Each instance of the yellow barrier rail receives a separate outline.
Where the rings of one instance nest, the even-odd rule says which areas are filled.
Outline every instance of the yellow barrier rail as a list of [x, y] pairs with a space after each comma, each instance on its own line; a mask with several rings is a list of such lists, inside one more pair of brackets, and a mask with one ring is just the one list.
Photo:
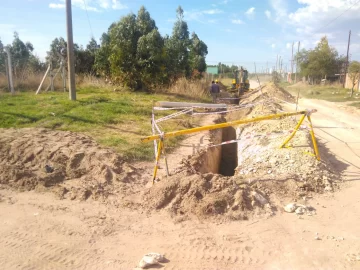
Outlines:
[[148, 142], [162, 138], [164, 139], [167, 138], [182, 135], [194, 133], [198, 132], [203, 131], [218, 129], [237, 125], [250, 123], [279, 118], [292, 116], [304, 114], [306, 115], [309, 112], [305, 111], [298, 111], [300, 112], [286, 113], [275, 114], [249, 119], [237, 120], [229, 122], [198, 127], [190, 129], [181, 130], [177, 131], [154, 135], [142, 138], [141, 141], [144, 142]]
[[279, 118], [294, 116], [299, 115], [303, 115], [296, 126], [294, 130], [291, 134], [280, 147], [281, 148], [285, 147], [288, 142], [293, 138], [303, 122], [307, 116], [309, 122], [310, 132], [316, 158], [320, 161], [320, 157], [316, 140], [310, 116], [312, 112], [316, 112], [316, 110], [306, 110], [304, 111], [295, 112], [289, 113], [282, 113], [263, 116], [251, 119], [236, 120], [224, 123], [210, 125], [188, 129], [170, 132], [154, 135], [149, 136], [141, 139], [143, 143], [152, 141], [159, 140], [159, 142], [156, 156], [156, 160], [153, 177], [153, 183], [154, 183], [156, 176], [162, 148], [163, 148], [163, 142], [165, 138], [173, 137], [181, 135], [189, 134], [198, 132], [218, 129], [233, 126], [250, 123]]

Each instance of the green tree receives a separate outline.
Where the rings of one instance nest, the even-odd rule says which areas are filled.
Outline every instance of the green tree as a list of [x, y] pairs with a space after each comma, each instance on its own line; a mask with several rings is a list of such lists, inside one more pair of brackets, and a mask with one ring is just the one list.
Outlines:
[[351, 96], [352, 97], [354, 92], [354, 88], [356, 84], [359, 84], [360, 78], [360, 62], [356, 61], [352, 61], [350, 65], [349, 66], [348, 71], [349, 77], [352, 83]]
[[97, 57], [96, 63], [105, 62], [107, 57], [110, 64], [110, 73], [112, 78], [116, 81], [121, 82], [135, 90], [149, 87], [159, 82], [156, 80], [162, 80], [161, 76], [158, 76], [162, 67], [163, 47], [163, 40], [157, 29], [155, 22], [151, 17], [148, 11], [142, 6], [137, 15], [131, 14], [121, 18], [120, 21], [111, 26], [108, 36], [109, 46], [106, 46]]
[[136, 19], [136, 24], [138, 31], [139, 37], [146, 35], [153, 31], [155, 29], [157, 29], [155, 22], [151, 17], [149, 12], [148, 12], [144, 6], [141, 6], [138, 12]]
[[58, 37], [60, 38], [55, 38], [50, 45], [50, 49], [47, 53], [46, 60], [47, 63], [51, 63], [53, 67], [55, 67], [59, 65], [62, 60], [63, 57], [66, 65], [66, 55], [67, 43], [63, 37]]
[[136, 57], [137, 51], [137, 44], [139, 36], [137, 27], [136, 22], [136, 16], [133, 14], [131, 14], [121, 18], [119, 22], [110, 30], [110, 43], [111, 51], [109, 59], [111, 75], [115, 81], [123, 82], [123, 83], [131, 88], [138, 89], [141, 87], [141, 82], [138, 73]]
[[12, 59], [12, 65], [14, 77], [14, 80], [17, 80], [19, 84], [28, 77], [30, 73], [37, 72], [43, 69], [43, 65], [38, 57], [33, 54], [34, 46], [29, 42], [23, 42], [20, 38], [17, 32], [14, 32], [14, 38], [12, 43], [9, 47]]
[[6, 64], [5, 59], [6, 55], [4, 49], [3, 43], [2, 42], [0, 38], [0, 72], [4, 73], [6, 71], [5, 64]]
[[98, 49], [98, 46], [96, 41], [93, 37], [89, 42], [85, 49], [81, 46], [79, 46], [74, 44], [75, 64], [75, 72], [77, 73], [90, 74], [94, 74], [95, 72], [95, 56]]
[[157, 29], [153, 29], [153, 30], [139, 39], [137, 47], [137, 63], [140, 71], [140, 75], [142, 83], [147, 87], [152, 87], [156, 84], [163, 84], [166, 80], [166, 76], [162, 75], [165, 73], [164, 56], [163, 51], [164, 43], [163, 39]]
[[181, 6], [179, 6], [176, 11], [177, 13], [177, 20], [174, 25], [171, 38], [166, 39], [165, 44], [167, 52], [167, 69], [171, 72], [173, 77], [177, 78], [183, 76], [190, 77], [189, 51], [188, 50], [190, 44], [188, 26], [184, 19], [184, 12]]
[[95, 56], [95, 58], [94, 67], [98, 75], [101, 75], [107, 77], [111, 76], [110, 71], [110, 62], [109, 60], [111, 52], [110, 41], [110, 37], [109, 33], [111, 29], [115, 24], [112, 24], [109, 28], [107, 33], [103, 33], [101, 38], [100, 41], [101, 41], [100, 48], [96, 51]]
[[206, 65], [205, 58], [208, 53], [207, 46], [204, 42], [200, 40], [198, 36], [193, 31], [191, 38], [190, 48], [189, 52], [189, 56], [191, 72], [193, 74], [201, 74], [201, 73], [206, 71]]
[[14, 72], [15, 77], [19, 77], [19, 76], [23, 77], [26, 70], [26, 67], [28, 63], [34, 49], [32, 44], [29, 42], [24, 43], [19, 37], [18, 33], [14, 31], [14, 38], [10, 48], [11, 55], [12, 57], [12, 61]]
[[329, 45], [327, 37], [326, 36], [321, 38], [320, 42], [317, 45], [313, 50], [306, 50], [304, 49], [297, 54], [297, 59], [299, 60], [300, 68], [300, 72], [302, 76], [310, 76], [318, 82], [326, 76], [333, 75], [337, 73], [341, 72], [342, 67], [344, 62], [344, 58], [338, 55], [338, 53], [335, 48], [334, 48]]
[[159, 32], [154, 21], [145, 7], [141, 7], [136, 15], [132, 14], [127, 15], [111, 25], [106, 33], [102, 35], [100, 48], [95, 51], [95, 60], [94, 64], [97, 74], [111, 77], [111, 80], [122, 83], [127, 86], [133, 89], [147, 89], [173, 82], [177, 78], [181, 76], [189, 76], [192, 70], [204, 71], [206, 67], [205, 62], [205, 57], [207, 53], [207, 45], [194, 34], [191, 41], [189, 39], [189, 33], [187, 24], [183, 19], [183, 11], [180, 6], [177, 11], [177, 21], [174, 25], [172, 36], [168, 36], [162, 37]]
[[86, 50], [93, 55], [97, 54], [96, 53], [99, 48], [99, 46], [94, 38], [92, 37], [87, 46], [86, 45]]

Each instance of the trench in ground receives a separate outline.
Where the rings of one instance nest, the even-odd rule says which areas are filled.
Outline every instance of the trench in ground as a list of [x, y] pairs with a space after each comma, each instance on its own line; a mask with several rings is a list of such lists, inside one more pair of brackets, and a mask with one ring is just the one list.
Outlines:
[[[219, 167], [219, 171], [218, 173], [223, 175], [226, 176], [232, 176], [235, 174], [235, 170], [238, 165], [238, 150], [237, 143], [229, 143], [231, 144], [226, 144], [221, 146], [221, 153], [219, 163], [220, 163]], [[231, 127], [227, 127], [222, 129], [222, 142], [233, 140], [236, 140], [236, 132], [235, 128]]]
[[[238, 148], [237, 143], [230, 143], [215, 147], [211, 147], [197, 157], [199, 160], [199, 167], [197, 168], [198, 172], [204, 174], [209, 173], [220, 174], [224, 176], [233, 176], [238, 165]], [[232, 127], [226, 127], [226, 128], [210, 131], [210, 140], [212, 144], [217, 145], [224, 142], [232, 140], [236, 140], [236, 129]], [[221, 121], [222, 123], [225, 121]]]

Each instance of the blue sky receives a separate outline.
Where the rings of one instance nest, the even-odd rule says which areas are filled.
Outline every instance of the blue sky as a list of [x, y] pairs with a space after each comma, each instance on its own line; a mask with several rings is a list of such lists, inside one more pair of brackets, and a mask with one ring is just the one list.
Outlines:
[[[73, 0], [73, 14], [74, 42], [79, 44], [86, 45], [92, 34], [98, 40], [112, 22], [116, 21], [122, 16], [132, 12], [136, 13], [141, 5], [145, 6], [155, 20], [158, 28], [162, 34], [170, 34], [176, 15], [175, 10], [179, 4], [183, 7], [190, 32], [195, 31], [198, 35], [208, 46], [207, 63], [212, 64], [223, 62], [229, 64], [244, 65], [251, 70], [256, 61], [258, 69], [274, 65], [277, 55], [281, 55], [284, 65], [290, 64], [292, 42], [300, 41], [302, 48], [313, 48], [322, 35], [327, 35], [330, 43], [342, 54], [346, 54], [348, 31], [352, 30], [351, 60], [360, 60], [360, 0], [210, 0], [100, 0]], [[9, 1], [1, 0], [0, 6], [2, 13], [0, 20], [0, 37], [3, 43], [7, 44], [11, 42], [14, 30], [18, 32], [22, 40], [33, 43], [36, 54], [43, 60], [50, 43], [56, 37], [66, 37], [64, 0], [23, 0]], [[86, 13], [84, 1], [88, 11], [89, 21]], [[296, 44], [293, 50], [297, 50]], [[337, 17], [335, 21], [328, 24]]]

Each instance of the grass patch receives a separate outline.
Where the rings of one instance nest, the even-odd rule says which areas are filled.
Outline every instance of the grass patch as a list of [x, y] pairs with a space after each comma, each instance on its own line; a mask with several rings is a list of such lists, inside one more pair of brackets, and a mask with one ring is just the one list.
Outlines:
[[360, 109], [360, 102], [355, 102], [348, 105], [353, 106], [359, 109]]
[[291, 86], [291, 84], [289, 82], [283, 81], [276, 84], [279, 86], [280, 86], [280, 87], [285, 89], [289, 86]]
[[[77, 88], [77, 101], [69, 101], [67, 93], [59, 92], [48, 92], [37, 95], [33, 92], [22, 92], [12, 96], [8, 94], [0, 94], [0, 128], [42, 127], [46, 128], [79, 132], [89, 135], [102, 145], [113, 148], [126, 159], [130, 161], [139, 160], [148, 160], [153, 158], [153, 143], [141, 144], [140, 138], [151, 134], [151, 125], [150, 120], [152, 103], [160, 100], [175, 101], [194, 101], [194, 98], [172, 94], [157, 94], [126, 92], [115, 92], [105, 88], [89, 87]], [[166, 132], [189, 127], [185, 116], [183, 121], [167, 121], [162, 127]], [[176, 137], [166, 141], [168, 147], [174, 146], [182, 137]], [[209, 98], [204, 95], [196, 101], [209, 102]], [[169, 113], [158, 112], [158, 118]]]
[[329, 86], [315, 85], [315, 86], [303, 84], [287, 85], [281, 85], [284, 83], [280, 84], [280, 85], [293, 95], [296, 96], [299, 90], [300, 92], [300, 97], [311, 99], [320, 99], [329, 101], [334, 102], [357, 101], [360, 99], [360, 95], [356, 91], [351, 99], [350, 94], [351, 90], [342, 88], [341, 86]]

